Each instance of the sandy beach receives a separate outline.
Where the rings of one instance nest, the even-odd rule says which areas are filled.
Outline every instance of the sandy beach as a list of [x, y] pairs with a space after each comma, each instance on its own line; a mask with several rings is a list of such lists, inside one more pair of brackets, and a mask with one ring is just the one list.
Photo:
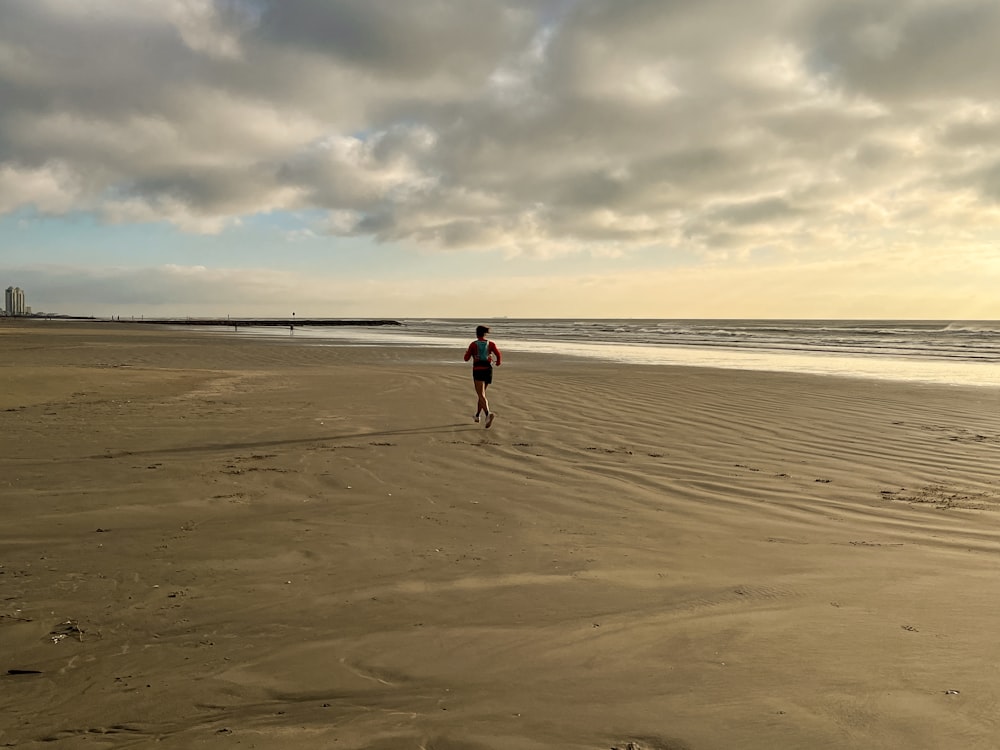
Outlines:
[[796, 748], [994, 749], [1000, 745], [1000, 575], [1000, 388], [961, 388], [788, 374], [611, 364], [579, 359], [507, 355], [489, 395], [498, 419], [490, 431], [472, 422], [475, 398], [461, 350], [334, 346], [120, 324], [4, 321], [0, 334], [0, 747], [520, 750], [708, 750]]

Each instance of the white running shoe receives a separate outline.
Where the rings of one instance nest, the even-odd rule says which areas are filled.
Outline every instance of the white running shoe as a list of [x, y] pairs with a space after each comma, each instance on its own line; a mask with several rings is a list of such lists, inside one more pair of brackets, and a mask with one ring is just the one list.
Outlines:
[[481, 415], [478, 414], [474, 415], [474, 421], [475, 423], [479, 423], [480, 421], [480, 416]]

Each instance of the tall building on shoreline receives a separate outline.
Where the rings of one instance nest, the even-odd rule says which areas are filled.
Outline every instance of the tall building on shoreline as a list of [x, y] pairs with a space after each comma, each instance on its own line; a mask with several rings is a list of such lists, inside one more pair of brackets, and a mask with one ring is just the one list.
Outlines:
[[24, 291], [19, 287], [14, 287], [10, 286], [5, 291], [5, 311], [7, 316], [23, 316], [29, 313], [27, 306], [26, 308]]

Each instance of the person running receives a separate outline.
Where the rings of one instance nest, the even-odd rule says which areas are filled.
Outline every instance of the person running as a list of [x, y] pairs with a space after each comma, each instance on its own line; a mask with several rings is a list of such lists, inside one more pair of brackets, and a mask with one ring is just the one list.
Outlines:
[[477, 339], [470, 343], [464, 355], [464, 361], [473, 360], [473, 381], [478, 400], [474, 421], [480, 423], [480, 415], [485, 413], [485, 428], [490, 428], [496, 415], [490, 411], [486, 393], [487, 387], [492, 383], [492, 365], [494, 361], [497, 367], [501, 365], [501, 354], [495, 343], [486, 339], [486, 335], [490, 330], [487, 326], [479, 325], [476, 329]]

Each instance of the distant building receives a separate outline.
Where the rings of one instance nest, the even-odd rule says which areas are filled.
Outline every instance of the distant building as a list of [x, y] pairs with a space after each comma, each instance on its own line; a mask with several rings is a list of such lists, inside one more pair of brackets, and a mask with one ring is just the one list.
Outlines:
[[25, 296], [23, 290], [18, 287], [8, 287], [5, 291], [5, 311], [8, 316], [20, 316], [27, 315], [29, 310], [25, 303]]

